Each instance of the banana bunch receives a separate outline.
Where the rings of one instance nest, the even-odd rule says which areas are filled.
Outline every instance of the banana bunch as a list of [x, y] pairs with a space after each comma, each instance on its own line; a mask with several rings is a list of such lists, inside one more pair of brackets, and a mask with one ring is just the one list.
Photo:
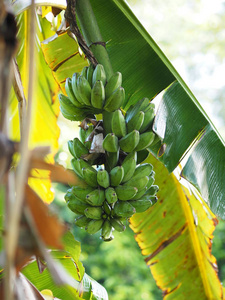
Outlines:
[[136, 166], [136, 152], [131, 152], [124, 160], [121, 166], [116, 166], [109, 172], [102, 168], [97, 169], [83, 159], [74, 157], [72, 160], [72, 165], [75, 172], [84, 182], [83, 186], [74, 186], [68, 190], [65, 199], [68, 206], [74, 213], [79, 214], [75, 220], [75, 224], [80, 227], [84, 227], [88, 233], [93, 234], [101, 230], [101, 238], [105, 241], [109, 241], [113, 239], [113, 231], [116, 230], [120, 232], [124, 231], [126, 227], [123, 222], [137, 212], [143, 212], [153, 205], [157, 200], [156, 194], [158, 190], [158, 186], [154, 184], [154, 173], [152, 165], [147, 163]]
[[89, 117], [93, 118], [93, 115], [102, 113], [104, 111], [112, 112], [116, 110], [121, 107], [124, 101], [125, 97], [125, 90], [121, 87], [122, 81], [122, 74], [119, 72], [114, 73], [111, 77], [107, 83], [106, 76], [104, 68], [100, 63], [94, 69], [92, 65], [88, 67], [84, 67], [80, 74], [76, 73], [73, 74], [72, 78], [67, 78], [65, 84], [65, 89], [67, 96], [60, 94], [59, 96], [60, 108], [62, 113], [64, 117], [72, 121], [81, 121], [85, 118]]
[[[148, 98], [141, 99], [134, 105], [130, 106], [126, 113], [119, 108], [124, 104], [125, 94], [124, 90], [121, 86], [122, 82], [122, 76], [120, 72], [115, 72], [107, 82], [104, 67], [99, 64], [94, 68], [90, 66], [83, 69], [80, 75], [76, 73], [71, 78], [67, 78], [65, 86], [68, 97], [61, 94], [59, 97], [62, 114], [68, 119], [81, 122], [79, 136], [68, 142], [68, 147], [72, 157], [71, 164], [74, 171], [83, 182], [83, 186], [72, 186], [65, 195], [65, 199], [68, 206], [77, 216], [75, 220], [76, 225], [84, 228], [88, 233], [93, 234], [101, 230], [101, 238], [105, 241], [112, 241], [114, 230], [121, 232], [125, 230], [127, 220], [135, 213], [144, 212], [157, 201], [158, 186], [154, 184], [154, 172], [151, 164], [143, 162], [149, 154], [148, 148], [158, 141], [158, 138], [152, 130], [152, 126], [155, 115], [155, 108]], [[97, 121], [95, 114], [102, 114], [102, 120]]]

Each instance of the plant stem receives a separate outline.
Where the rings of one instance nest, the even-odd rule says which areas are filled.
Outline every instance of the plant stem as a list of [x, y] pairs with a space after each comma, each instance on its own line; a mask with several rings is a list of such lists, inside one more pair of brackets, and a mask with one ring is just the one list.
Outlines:
[[108, 79], [110, 78], [113, 73], [113, 71], [106, 48], [105, 49], [105, 44], [103, 40], [93, 11], [89, 0], [77, 0], [76, 3], [76, 11], [77, 15], [83, 35], [90, 49], [93, 53], [98, 62], [104, 66], [107, 78]]

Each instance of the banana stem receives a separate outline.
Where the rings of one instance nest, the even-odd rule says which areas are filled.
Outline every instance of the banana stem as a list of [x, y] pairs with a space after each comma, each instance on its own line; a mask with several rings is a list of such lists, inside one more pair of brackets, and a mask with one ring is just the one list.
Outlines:
[[98, 62], [99, 63], [103, 65], [106, 73], [107, 79], [108, 79], [113, 75], [113, 71], [106, 48], [105, 47], [105, 43], [102, 38], [100, 30], [98, 26], [96, 18], [92, 9], [92, 7], [89, 0], [77, 0], [76, 3], [76, 12], [82, 32], [87, 44], [94, 55]]

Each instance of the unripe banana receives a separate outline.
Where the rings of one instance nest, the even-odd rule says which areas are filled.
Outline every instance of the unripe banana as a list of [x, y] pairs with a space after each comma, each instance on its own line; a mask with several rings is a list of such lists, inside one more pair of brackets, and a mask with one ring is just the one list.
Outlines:
[[82, 105], [76, 98], [73, 92], [72, 85], [72, 80], [71, 78], [67, 78], [65, 84], [65, 88], [67, 95], [72, 103], [77, 107], [80, 107], [81, 109]]
[[137, 194], [131, 199], [133, 200], [137, 200], [142, 198], [145, 194], [147, 190], [147, 187], [145, 187], [145, 188], [137, 192]]
[[124, 176], [122, 180], [122, 183], [128, 181], [133, 175], [135, 171], [136, 167], [137, 154], [136, 152], [132, 152], [127, 155], [122, 164], [122, 166], [124, 170]]
[[144, 120], [142, 125], [140, 129], [139, 130], [140, 133], [143, 133], [144, 132], [151, 127], [155, 116], [155, 107], [153, 103], [150, 103], [147, 109], [146, 111], [145, 109], [144, 116]]
[[87, 80], [87, 72], [88, 68], [86, 65], [82, 70], [80, 74], [81, 75], [85, 77]]
[[84, 145], [78, 138], [74, 138], [73, 143], [74, 151], [73, 151], [75, 155], [76, 158], [80, 158], [84, 155], [88, 154], [89, 152], [88, 150]]
[[94, 66], [92, 64], [88, 67], [87, 72], [86, 79], [87, 79], [91, 87], [92, 87], [92, 79], [94, 70]]
[[84, 144], [86, 139], [86, 130], [81, 127], [80, 126], [79, 132], [79, 136], [82, 143]]
[[150, 146], [152, 143], [154, 139], [155, 135], [153, 132], [154, 131], [149, 131], [145, 132], [141, 134], [140, 135], [139, 142], [135, 149], [135, 151], [140, 151]]
[[85, 105], [90, 106], [91, 106], [91, 87], [88, 82], [86, 78], [82, 75], [78, 77], [77, 82], [77, 88], [79, 96], [79, 98], [83, 101]]
[[115, 189], [111, 187], [108, 187], [105, 191], [105, 197], [108, 203], [111, 204], [115, 203], [118, 199]]
[[[135, 178], [133, 177], [122, 186], [125, 186], [136, 187], [138, 190], [139, 191], [143, 190], [146, 186], [149, 180], [149, 177], [147, 176], [142, 176], [144, 177]], [[127, 198], [126, 200], [128, 200]]]
[[124, 177], [124, 171], [123, 166], [117, 166], [113, 168], [110, 172], [110, 182], [111, 186], [118, 186], [122, 181]]
[[127, 186], [123, 185], [118, 185], [120, 186], [115, 187], [115, 189], [118, 199], [124, 201], [132, 199], [136, 194], [137, 194], [138, 190], [136, 187], [125, 185]]
[[113, 114], [112, 119], [112, 123], [111, 128], [112, 126], [112, 132], [119, 138], [124, 137], [127, 133], [126, 128], [126, 124], [125, 119], [121, 110], [117, 109], [116, 111], [111, 114]]
[[69, 152], [70, 152], [72, 156], [76, 157], [74, 150], [74, 147], [73, 140], [69, 140], [68, 142], [68, 146]]
[[140, 213], [145, 211], [149, 208], [154, 204], [150, 199], [141, 199], [137, 200], [132, 200], [128, 202], [135, 208], [137, 213]]
[[155, 196], [156, 194], [159, 190], [159, 189], [158, 185], [152, 185], [148, 190], [145, 195], [151, 196]]
[[102, 227], [101, 236], [102, 240], [106, 241], [110, 241], [114, 238], [112, 234], [113, 229], [111, 223], [107, 220], [106, 219]]
[[99, 80], [102, 81], [103, 85], [105, 85], [106, 81], [106, 75], [103, 65], [99, 64], [95, 67], [92, 78], [92, 86], [94, 86], [95, 82]]
[[136, 115], [139, 111], [143, 111], [143, 113], [148, 106], [149, 104], [149, 100], [148, 98], [144, 98], [140, 100], [134, 105], [131, 105], [127, 111], [126, 114], [125, 118], [127, 123], [128, 123], [131, 118]]
[[88, 231], [86, 232], [90, 234], [94, 234], [96, 233], [102, 228], [104, 220], [103, 219], [99, 219], [99, 220], [94, 219], [90, 221], [85, 228], [85, 230]]
[[102, 208], [98, 206], [99, 207], [95, 207], [94, 206], [90, 207], [87, 207], [84, 211], [84, 213], [87, 218], [96, 219], [96, 220], [98, 219], [102, 219], [103, 212]]
[[110, 183], [109, 176], [108, 172], [106, 170], [100, 169], [99, 171], [98, 169], [97, 176], [97, 181], [100, 186], [105, 188], [109, 187]]
[[112, 218], [114, 217], [110, 218], [110, 220], [109, 220], [111, 224], [114, 228], [115, 230], [119, 232], [123, 232], [126, 228], [126, 226], [117, 218]]
[[139, 128], [140, 130], [142, 123], [143, 125], [144, 117], [144, 112], [142, 111], [140, 111], [130, 119], [127, 123], [127, 129], [128, 133], [132, 132], [134, 130], [138, 130], [139, 132]]
[[103, 206], [103, 208], [107, 216], [110, 216], [111, 214], [111, 208], [107, 201], [104, 201]]
[[88, 204], [81, 201], [74, 195], [70, 192], [67, 192], [67, 193], [64, 198], [65, 198], [68, 208], [75, 213], [80, 214], [84, 214], [85, 209], [89, 208], [89, 206]]
[[108, 133], [104, 139], [103, 142], [102, 146], [103, 148], [104, 149], [109, 152], [117, 152], [119, 148], [118, 144], [118, 140], [117, 136], [113, 133]]
[[123, 151], [128, 153], [133, 151], [138, 144], [139, 142], [139, 132], [136, 130], [134, 130], [119, 140], [119, 145], [120, 147]]
[[90, 193], [95, 190], [95, 189], [89, 186], [82, 187], [78, 186], [74, 186], [70, 189], [71, 191], [71, 193], [75, 195], [80, 201], [86, 202], [86, 196]]
[[86, 227], [87, 225], [87, 224], [92, 220], [88, 218], [84, 215], [82, 215], [76, 218], [75, 219], [75, 223], [74, 221], [75, 225], [77, 225], [79, 227]]
[[114, 168], [117, 165], [119, 157], [119, 148], [117, 152], [106, 152], [106, 158], [105, 167], [110, 173], [110, 170]]
[[84, 179], [86, 183], [92, 187], [96, 187], [98, 186], [97, 179], [97, 172], [94, 168], [89, 166], [88, 168], [86, 167], [82, 168], [83, 179]]
[[110, 97], [110, 96], [116, 89], [122, 85], [122, 74], [119, 72], [117, 72], [113, 74], [110, 78], [105, 87], [106, 98]]
[[125, 92], [123, 88], [121, 87], [119, 87], [111, 94], [109, 98], [106, 98], [104, 106], [104, 110], [109, 111], [107, 112], [112, 112], [120, 108], [122, 105], [125, 99]]
[[79, 160], [74, 158], [72, 159], [71, 160], [71, 164], [74, 171], [80, 178], [83, 178], [82, 167], [81, 168], [80, 158]]
[[104, 135], [108, 135], [107, 134], [112, 132], [112, 116], [114, 115], [110, 112], [104, 111], [104, 109], [102, 114], [103, 116], [103, 123]]
[[95, 190], [90, 192], [90, 193], [87, 194], [86, 198], [86, 202], [92, 206], [102, 206], [102, 205], [104, 202], [105, 198], [105, 194], [104, 190], [99, 189], [95, 189]]
[[114, 206], [114, 214], [116, 215], [124, 218], [128, 218], [132, 216], [136, 211], [134, 207], [127, 201], [117, 201]]
[[96, 81], [91, 91], [91, 105], [95, 108], [102, 109], [105, 101], [105, 89], [102, 81], [98, 80], [99, 81]]
[[149, 176], [149, 180], [146, 186], [146, 191], [150, 189], [150, 188], [153, 184], [155, 180], [154, 175], [153, 174]]
[[78, 90], [77, 82], [79, 75], [78, 73], [74, 73], [72, 77], [72, 80], [71, 84], [73, 92], [77, 101], [80, 102], [80, 103], [83, 107], [85, 104], [83, 101], [83, 99], [82, 99]]
[[136, 167], [135, 171], [133, 175], [133, 179], [134, 177], [137, 178], [145, 176], [150, 176], [151, 173], [153, 169], [153, 166], [149, 163], [144, 163], [146, 164], [142, 164], [137, 167]]

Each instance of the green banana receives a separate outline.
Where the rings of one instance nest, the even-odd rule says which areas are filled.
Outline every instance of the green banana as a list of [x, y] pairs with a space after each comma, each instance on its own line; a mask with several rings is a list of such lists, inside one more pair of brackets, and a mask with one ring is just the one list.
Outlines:
[[81, 127], [79, 129], [79, 136], [82, 143], [84, 144], [86, 139], [86, 130]]
[[87, 72], [86, 79], [87, 79], [91, 87], [92, 87], [92, 79], [94, 70], [94, 66], [92, 64], [88, 67]]
[[99, 171], [98, 169], [97, 176], [97, 181], [100, 186], [105, 188], [109, 187], [110, 183], [109, 176], [108, 172], [106, 170], [100, 169]]
[[140, 100], [134, 105], [131, 105], [127, 111], [126, 114], [125, 118], [127, 123], [128, 123], [131, 118], [136, 115], [139, 111], [143, 111], [143, 113], [148, 106], [149, 104], [149, 100], [148, 98], [144, 98]]
[[[149, 177], [148, 176], [145, 176], [137, 178], [133, 177], [122, 186], [125, 186], [136, 187], [138, 190], [139, 191], [143, 190], [146, 186], [149, 180]], [[127, 198], [126, 200], [128, 200]]]
[[123, 166], [117, 166], [115, 167], [111, 170], [109, 175], [110, 177], [110, 182], [111, 186], [118, 186], [122, 181], [124, 177], [124, 171]]
[[118, 200], [116, 192], [114, 188], [110, 187], [108, 187], [105, 191], [105, 197], [108, 203], [110, 204], [114, 203]]
[[114, 229], [119, 232], [123, 232], [126, 228], [126, 226], [117, 218], [110, 218], [109, 222], [110, 222]]
[[104, 149], [109, 152], [117, 152], [119, 148], [118, 144], [118, 140], [117, 136], [113, 133], [108, 133], [104, 139], [103, 142], [102, 146], [103, 148]]
[[73, 158], [71, 160], [71, 164], [74, 171], [79, 177], [83, 178], [83, 176], [81, 164], [81, 159], [77, 159]]
[[137, 167], [136, 167], [135, 171], [133, 175], [133, 179], [134, 177], [137, 178], [145, 176], [149, 176], [151, 173], [153, 169], [153, 166], [149, 163], [146, 163], [142, 164]]
[[89, 207], [89, 205], [88, 204], [83, 202], [79, 200], [76, 196], [69, 192], [67, 192], [64, 198], [65, 198], [68, 208], [75, 213], [80, 214], [84, 214], [85, 209], [88, 209]]
[[75, 155], [76, 158], [80, 158], [84, 155], [89, 153], [88, 149], [84, 146], [84, 145], [78, 138], [74, 138], [73, 142], [73, 146], [74, 150], [73, 151]]
[[94, 188], [87, 185], [88, 186], [83, 187], [77, 186], [73, 186], [71, 189], [72, 194], [73, 194], [81, 201], [86, 202], [86, 197], [87, 195], [95, 190]]
[[91, 105], [95, 108], [102, 109], [105, 101], [105, 89], [102, 81], [98, 80], [99, 81], [96, 81], [91, 91]]
[[117, 201], [114, 206], [114, 214], [116, 215], [124, 218], [128, 218], [132, 216], [136, 211], [134, 207], [127, 201]]
[[91, 86], [90, 86], [88, 81], [87, 80], [84, 76], [80, 75], [77, 80], [77, 89], [79, 96], [79, 98], [83, 101], [85, 105], [90, 106], [91, 106]]
[[137, 213], [143, 212], [147, 210], [149, 208], [154, 204], [150, 199], [140, 199], [138, 200], [132, 200], [128, 202], [135, 208], [135, 209]]
[[155, 180], [154, 175], [150, 175], [149, 178], [149, 180], [146, 186], [146, 191], [150, 189], [150, 188], [153, 184]]
[[122, 164], [123, 170], [124, 168], [124, 176], [122, 180], [122, 184], [123, 183], [129, 180], [133, 175], [135, 171], [136, 167], [137, 154], [134, 150], [134, 152], [129, 153], [124, 160]]
[[90, 167], [83, 167], [82, 170], [83, 178], [86, 183], [92, 187], [96, 187], [98, 186], [97, 179], [97, 172], [93, 167], [89, 166]]
[[87, 72], [88, 68], [86, 65], [82, 70], [80, 74], [81, 75], [85, 77], [86, 79], [87, 75]]
[[139, 132], [137, 130], [133, 130], [133, 131], [129, 133], [125, 136], [119, 140], [119, 145], [120, 147], [123, 151], [128, 153], [133, 151], [138, 144], [139, 142]]
[[159, 190], [159, 189], [158, 185], [153, 185], [147, 190], [146, 195], [151, 196], [155, 196], [156, 194]]
[[95, 82], [99, 80], [102, 81], [103, 85], [105, 85], [106, 81], [106, 75], [103, 65], [99, 64], [95, 67], [92, 78], [92, 86], [94, 86]]
[[77, 82], [79, 74], [78, 73], [74, 73], [72, 77], [72, 80], [71, 84], [73, 92], [77, 101], [80, 102], [80, 103], [83, 107], [85, 104], [82, 99], [78, 90]]
[[141, 199], [141, 196], [142, 198], [145, 194], [147, 190], [147, 187], [143, 188], [142, 190], [138, 191], [136, 195], [132, 198], [132, 200], [136, 200]]
[[112, 133], [112, 118], [113, 114], [110, 112], [104, 111], [104, 109], [102, 114], [103, 118], [103, 123], [104, 135], [109, 134], [107, 133]]
[[99, 220], [94, 219], [90, 221], [85, 228], [85, 230], [88, 231], [86, 232], [90, 234], [94, 234], [96, 233], [102, 228], [104, 220], [102, 219], [97, 219]]
[[109, 112], [112, 112], [120, 108], [122, 105], [125, 99], [125, 91], [122, 87], [118, 87], [110, 96], [111, 97], [106, 98], [104, 106], [103, 109]]
[[138, 190], [137, 188], [133, 186], [124, 185], [120, 185], [116, 187], [115, 188], [115, 189], [118, 199], [124, 201], [132, 199], [136, 194], [137, 194]]
[[122, 85], [122, 74], [119, 72], [117, 72], [113, 74], [110, 78], [105, 87], [105, 90], [106, 98], [110, 97], [110, 96], [116, 89]]
[[125, 119], [121, 110], [119, 109], [118, 109], [111, 114], [113, 114], [112, 119], [112, 123], [111, 128], [112, 126], [112, 132], [119, 138], [124, 137], [127, 133], [126, 128], [126, 124]]
[[68, 148], [70, 153], [71, 153], [72, 156], [76, 157], [74, 150], [73, 140], [69, 140], [67, 144], [68, 144]]
[[76, 98], [73, 91], [72, 86], [72, 79], [70, 78], [66, 78], [65, 87], [65, 88], [67, 95], [72, 103], [77, 107], [82, 107], [82, 105]]
[[111, 208], [107, 201], [104, 201], [103, 206], [103, 208], [107, 216], [110, 216], [111, 214]]
[[98, 189], [94, 189], [96, 190], [92, 191], [86, 195], [86, 202], [92, 206], [102, 206], [103, 203], [105, 199], [105, 194], [104, 190]]
[[113, 230], [111, 223], [107, 220], [106, 219], [102, 227], [101, 236], [102, 240], [106, 241], [110, 241], [114, 238], [112, 234]]
[[98, 220], [96, 219], [100, 219], [102, 218], [103, 212], [102, 208], [98, 206], [99, 207], [90, 206], [92, 207], [87, 207], [84, 211], [85, 216], [88, 218], [94, 219]]
[[148, 132], [143, 132], [145, 133], [140, 134], [139, 142], [135, 149], [135, 151], [140, 151], [145, 149], [151, 145], [154, 139], [155, 135], [153, 132], [154, 131], [146, 131]]
[[127, 129], [128, 133], [132, 132], [133, 130], [137, 130], [138, 130], [138, 132], [141, 127], [143, 123], [144, 119], [144, 112], [142, 111], [140, 111], [130, 119], [127, 123]]
[[113, 168], [117, 165], [119, 157], [119, 148], [117, 152], [106, 152], [106, 159], [105, 166], [106, 170], [110, 171]]
[[144, 118], [141, 128], [139, 130], [140, 133], [142, 133], [146, 131], [152, 124], [155, 116], [155, 105], [152, 103], [150, 103], [147, 109], [147, 110], [144, 111]]
[[92, 220], [88, 218], [84, 215], [82, 215], [76, 218], [75, 219], [75, 223], [74, 221], [75, 225], [77, 225], [79, 227], [84, 227], [88, 225], [88, 223]]

